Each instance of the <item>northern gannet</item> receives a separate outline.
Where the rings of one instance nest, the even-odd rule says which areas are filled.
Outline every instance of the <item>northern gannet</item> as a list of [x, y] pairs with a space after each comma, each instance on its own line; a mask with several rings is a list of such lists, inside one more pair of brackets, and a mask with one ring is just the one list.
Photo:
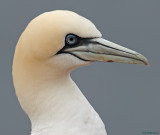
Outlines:
[[100, 33], [92, 22], [85, 18], [71, 11], [59, 10], [47, 12], [40, 15], [30, 22], [20, 37], [16, 47], [13, 63], [13, 81], [18, 99], [23, 109], [30, 118], [32, 125], [31, 135], [105, 135], [107, 134], [102, 120], [81, 92], [70, 76], [70, 72], [75, 69], [93, 63], [94, 61], [117, 62], [132, 64], [141, 64], [148, 65], [147, 59], [142, 55], [136, 52], [111, 42], [102, 38]]

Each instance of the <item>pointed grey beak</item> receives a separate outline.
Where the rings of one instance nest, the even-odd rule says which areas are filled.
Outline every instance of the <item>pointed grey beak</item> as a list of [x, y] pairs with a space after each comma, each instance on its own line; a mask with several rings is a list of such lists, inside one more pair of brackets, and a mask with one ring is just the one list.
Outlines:
[[106, 40], [102, 38], [93, 38], [95, 39], [90, 39], [86, 40], [75, 47], [69, 48], [64, 49], [63, 52], [65, 53], [69, 53], [75, 56], [76, 56], [81, 59], [88, 61], [100, 61], [111, 62], [115, 62], [131, 64], [138, 64], [149, 65], [148, 60], [142, 55], [141, 54], [126, 48], [111, 42]]

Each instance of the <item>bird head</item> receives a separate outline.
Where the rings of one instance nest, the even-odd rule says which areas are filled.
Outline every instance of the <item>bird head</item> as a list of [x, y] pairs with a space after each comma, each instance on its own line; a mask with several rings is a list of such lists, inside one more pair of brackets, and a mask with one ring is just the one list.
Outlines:
[[87, 19], [71, 11], [67, 11], [57, 10], [58, 11], [47, 12], [42, 14], [31, 21], [23, 33], [20, 39], [21, 44], [19, 45], [21, 49], [21, 53], [29, 60], [30, 59], [37, 61], [48, 61], [55, 66], [56, 64], [60, 68], [64, 67], [68, 70], [70, 69], [74, 69], [81, 66], [89, 64], [95, 61], [116, 62], [126, 63], [131, 64], [141, 64], [148, 65], [147, 59], [142, 55], [136, 52], [116, 44], [106, 40], [101, 37], [101, 33], [97, 29], [93, 23]]

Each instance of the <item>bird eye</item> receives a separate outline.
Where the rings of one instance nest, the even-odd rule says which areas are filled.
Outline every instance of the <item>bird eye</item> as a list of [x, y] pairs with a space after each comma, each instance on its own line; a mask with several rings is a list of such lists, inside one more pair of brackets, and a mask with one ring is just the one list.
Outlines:
[[65, 40], [68, 45], [73, 45], [77, 43], [77, 36], [72, 34], [69, 34], [67, 35]]

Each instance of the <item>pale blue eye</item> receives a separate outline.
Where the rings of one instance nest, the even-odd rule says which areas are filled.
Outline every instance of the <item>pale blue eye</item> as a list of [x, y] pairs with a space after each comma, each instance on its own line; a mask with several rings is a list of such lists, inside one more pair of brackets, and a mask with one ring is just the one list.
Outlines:
[[66, 43], [69, 45], [75, 45], [77, 42], [77, 36], [72, 34], [68, 34], [65, 39]]

